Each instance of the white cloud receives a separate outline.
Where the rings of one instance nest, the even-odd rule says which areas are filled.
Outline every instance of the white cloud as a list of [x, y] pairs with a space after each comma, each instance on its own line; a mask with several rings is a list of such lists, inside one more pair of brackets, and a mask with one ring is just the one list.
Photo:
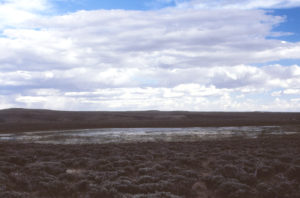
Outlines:
[[299, 7], [300, 5], [300, 0], [189, 0], [191, 1], [178, 2], [177, 5], [180, 8], [187, 8], [191, 7], [199, 9], [199, 8], [204, 9], [252, 9], [263, 8], [267, 9], [274, 8], [284, 8]]
[[275, 91], [271, 93], [271, 96], [276, 97], [278, 97], [282, 95], [282, 91], [281, 90], [279, 91]]
[[38, 12], [45, 11], [50, 8], [50, 3], [49, 5], [48, 0], [0, 0], [0, 29], [7, 26], [12, 27], [18, 26], [27, 21], [33, 20], [39, 16]]
[[[271, 65], [256, 68], [255, 64], [283, 59], [300, 58], [300, 43], [293, 43], [274, 39], [269, 41], [266, 37], [278, 34], [272, 31], [273, 27], [285, 21], [283, 17], [273, 16], [262, 10], [207, 10], [171, 8], [153, 11], [135, 11], [115, 10], [81, 11], [60, 16], [40, 16], [39, 11], [45, 11], [50, 7], [48, 2], [43, 0], [23, 1], [6, 1], [0, 5], [0, 9], [12, 10], [15, 14], [19, 12], [26, 13], [14, 19], [14, 14], [0, 13], [2, 33], [0, 42], [0, 108], [15, 106], [21, 107], [78, 110], [137, 110], [149, 109], [172, 110], [233, 110], [240, 111], [262, 109], [267, 110], [282, 110], [291, 111], [300, 110], [300, 106], [297, 102], [300, 79], [300, 66], [296, 65], [291, 66]], [[257, 1], [247, 1], [248, 8], [257, 7]], [[239, 0], [233, 4], [228, 2], [221, 6], [240, 6]], [[213, 6], [207, 0], [200, 2]], [[273, 5], [275, 1], [269, 1], [269, 6]], [[267, 96], [266, 101], [259, 99]], [[190, 1], [196, 5], [199, 1]]]
[[[30, 108], [43, 108], [77, 110], [141, 110], [150, 109], [173, 110], [179, 109], [186, 110], [232, 110], [241, 111], [262, 109], [275, 111], [280, 110], [293, 111], [300, 110], [298, 105], [293, 98], [281, 100], [282, 94], [294, 96], [300, 95], [296, 91], [299, 84], [299, 76], [289, 72], [298, 70], [300, 66], [277, 66], [270, 70], [270, 66], [259, 68], [252, 66], [241, 65], [233, 67], [218, 67], [191, 69], [192, 68], [174, 70], [160, 69], [145, 69], [141, 70], [137, 68], [117, 69], [109, 68], [106, 70], [85, 69], [77, 73], [73, 71], [57, 70], [42, 72], [16, 72], [20, 76], [9, 73], [2, 76], [7, 76], [6, 80], [19, 83], [10, 85], [11, 89], [18, 88], [19, 86], [28, 84], [27, 88], [22, 88], [22, 92], [13, 97], [16, 93], [12, 92], [8, 94], [10, 100], [10, 104], [16, 104]], [[271, 98], [265, 101], [261, 101], [261, 97], [267, 94]], [[47, 73], [52, 73], [53, 77], [46, 80]], [[290, 100], [294, 106], [286, 104]], [[275, 99], [279, 97], [280, 103]], [[115, 76], [110, 75], [114, 73], [118, 74]], [[282, 102], [285, 106], [279, 106]], [[145, 82], [145, 86], [141, 85]]]
[[4, 109], [14, 107], [15, 104], [14, 103], [10, 103], [9, 100], [10, 99], [6, 96], [0, 96], [0, 109]]
[[[209, 96], [195, 96], [193, 92], [185, 91], [184, 95], [175, 88], [171, 89], [161, 88], [118, 88], [114, 89], [109, 89], [95, 90], [94, 92], [76, 93], [68, 93], [64, 96], [59, 94], [46, 96], [19, 96], [15, 99], [20, 103], [24, 103], [27, 108], [43, 108], [58, 109], [87, 110], [145, 110], [149, 109], [172, 110], [184, 110], [205, 111], [212, 110], [216, 111], [220, 110], [231, 111], [252, 111], [256, 110], [275, 111], [299, 111], [300, 109], [299, 98], [284, 99], [276, 98], [269, 101], [262, 102], [254, 98], [250, 99], [246, 94], [246, 99], [242, 97], [235, 97], [233, 93], [226, 90], [219, 89], [217, 97], [213, 95]], [[206, 87], [199, 90], [199, 94], [202, 91], [210, 91], [211, 87]]]
[[284, 90], [284, 92], [282, 93], [287, 94], [295, 94], [300, 96], [300, 88], [296, 89], [288, 89]]
[[219, 10], [212, 11], [194, 10], [186, 11], [180, 10], [134, 11], [111, 10], [111, 11], [99, 10], [101, 11], [82, 11], [62, 16], [50, 17], [44, 17], [34, 20], [35, 29], [4, 29], [3, 34], [7, 38], [1, 38], [0, 47], [0, 64], [5, 64], [6, 69], [44, 70], [45, 68], [62, 69], [78, 67], [101, 68], [115, 67], [119, 68], [134, 67], [144, 68], [149, 67], [172, 68], [227, 66], [273, 61], [285, 58], [300, 58], [300, 43], [284, 43], [279, 40], [266, 40], [266, 36], [273, 34], [272, 27], [283, 21], [281, 17], [268, 15], [264, 11], [258, 10], [239, 11], [235, 10], [230, 12]]

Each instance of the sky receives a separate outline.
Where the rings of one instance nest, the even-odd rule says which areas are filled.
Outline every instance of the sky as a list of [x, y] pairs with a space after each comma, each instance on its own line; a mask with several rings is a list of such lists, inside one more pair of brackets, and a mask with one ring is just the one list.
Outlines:
[[141, 0], [0, 0], [0, 109], [13, 108], [24, 108], [91, 111], [158, 110], [222, 111], [279, 111], [300, 112], [300, 0]]

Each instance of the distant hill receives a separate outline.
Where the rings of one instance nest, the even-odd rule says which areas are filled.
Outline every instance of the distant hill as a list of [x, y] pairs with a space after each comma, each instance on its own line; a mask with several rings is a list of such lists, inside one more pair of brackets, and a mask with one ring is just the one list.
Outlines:
[[95, 112], [89, 111], [58, 111], [46, 110], [24, 109], [7, 109], [3, 110], [0, 110], [0, 133], [11, 132], [36, 131], [41, 130], [60, 130], [73, 129], [96, 128], [118, 128], [141, 127], [193, 127], [216, 126], [260, 126], [289, 125], [300, 125], [300, 113], [284, 113], [262, 112], [199, 112], [177, 111], [141, 111], [113, 112], [99, 111]]

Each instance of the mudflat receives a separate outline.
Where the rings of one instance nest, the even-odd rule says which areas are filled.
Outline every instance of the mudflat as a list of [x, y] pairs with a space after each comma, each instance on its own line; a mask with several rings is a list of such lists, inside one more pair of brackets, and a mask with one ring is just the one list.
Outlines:
[[80, 112], [64, 111], [36, 110], [28, 109], [8, 109], [4, 110], [0, 110], [0, 133], [53, 130], [82, 129], [105, 128], [130, 128], [153, 127], [200, 127], [239, 126], [294, 126], [300, 125], [300, 113], [244, 112], [199, 112], [177, 111], [141, 111], [119, 112], [90, 112], [84, 111]]
[[62, 145], [44, 144], [0, 143], [0, 197], [67, 197], [138, 198], [159, 197], [172, 198], [184, 197], [189, 198], [241, 198], [270, 198], [278, 197], [287, 198], [300, 198], [300, 134], [284, 135], [266, 136], [254, 139], [235, 138], [209, 141], [183, 142], [158, 142], [118, 144]]

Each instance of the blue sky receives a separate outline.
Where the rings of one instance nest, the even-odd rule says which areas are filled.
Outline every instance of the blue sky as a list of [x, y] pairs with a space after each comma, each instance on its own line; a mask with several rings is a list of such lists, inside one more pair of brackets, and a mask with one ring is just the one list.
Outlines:
[[56, 7], [62, 12], [72, 12], [80, 10], [87, 10], [108, 9], [114, 9], [135, 10], [145, 10], [156, 9], [165, 7], [170, 6], [175, 6], [175, 4], [173, 1], [169, 2], [158, 2], [146, 0], [132, 0], [128, 1], [114, 0], [107, 1], [109, 0], [99, 1], [93, 0], [89, 0], [81, 1], [75, 0], [73, 1], [56, 1]]
[[62, 12], [72, 12], [80, 10], [87, 10], [108, 9], [117, 9], [136, 10], [144, 10], [150, 8], [146, 5], [147, 1], [140, 0], [124, 1], [115, 0], [107, 1], [103, 1], [87, 0], [85, 1], [57, 1], [56, 3], [56, 7]]
[[285, 36], [281, 37], [282, 39], [293, 42], [299, 42], [300, 40], [300, 27], [299, 23], [300, 15], [300, 9], [298, 6], [297, 8], [283, 9], [274, 9], [273, 11], [273, 15], [285, 16], [286, 17], [286, 21], [275, 28], [275, 31], [286, 32], [291, 32], [292, 34], [293, 35]]
[[0, 0], [0, 109], [15, 107], [69, 110], [146, 110], [150, 109], [169, 110], [214, 111], [300, 111], [300, 0], [235, 0], [158, 0], [102, 1], [88, 0], [84, 1], [74, 0]]

